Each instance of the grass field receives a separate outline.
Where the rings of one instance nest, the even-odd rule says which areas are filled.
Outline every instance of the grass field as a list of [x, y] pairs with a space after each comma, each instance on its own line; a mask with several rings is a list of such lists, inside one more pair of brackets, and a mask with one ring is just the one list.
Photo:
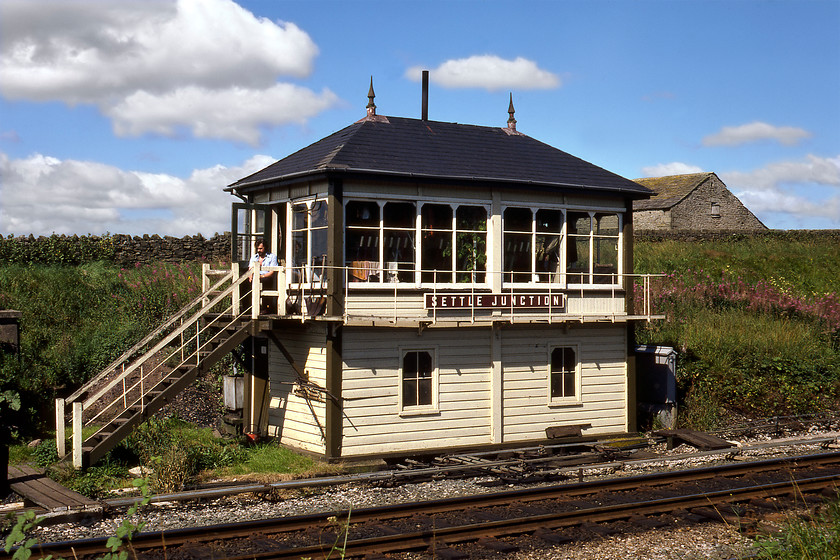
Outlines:
[[637, 241], [636, 246], [636, 272], [659, 272], [667, 274], [655, 297], [668, 319], [638, 326], [637, 341], [672, 346], [679, 352], [678, 375], [682, 425], [710, 429], [727, 422], [732, 413], [760, 416], [814, 412], [837, 407], [840, 391], [840, 259], [836, 239], [805, 235], [802, 240], [766, 237], [712, 241]]

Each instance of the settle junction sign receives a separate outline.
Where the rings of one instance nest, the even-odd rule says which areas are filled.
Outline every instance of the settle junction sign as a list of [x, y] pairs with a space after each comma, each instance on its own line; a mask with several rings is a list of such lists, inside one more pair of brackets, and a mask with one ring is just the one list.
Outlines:
[[526, 293], [502, 294], [451, 293], [439, 294], [427, 294], [425, 296], [425, 309], [457, 309], [478, 308], [521, 309], [525, 310], [542, 309], [549, 309], [560, 312], [565, 309], [565, 294]]

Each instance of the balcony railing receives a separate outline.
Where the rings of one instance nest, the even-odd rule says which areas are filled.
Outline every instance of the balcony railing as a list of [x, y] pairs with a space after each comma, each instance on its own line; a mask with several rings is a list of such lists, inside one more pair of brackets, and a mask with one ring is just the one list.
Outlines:
[[[511, 272], [467, 271], [412, 271], [411, 278], [433, 279], [429, 282], [405, 282], [392, 270], [367, 269], [360, 276], [358, 267], [293, 267], [279, 266], [261, 268], [276, 273], [276, 279], [269, 283], [254, 282], [250, 295], [253, 316], [274, 315], [302, 320], [323, 319], [347, 323], [434, 324], [443, 322], [472, 323], [504, 321], [511, 322], [616, 321], [661, 319], [665, 316], [655, 308], [654, 302], [658, 287], [666, 279], [662, 274], [572, 273], [553, 273], [551, 277], [534, 275], [531, 282], [503, 282], [510, 278]], [[342, 303], [327, 307], [330, 296], [329, 277], [338, 278], [341, 284]], [[438, 278], [470, 278], [470, 274], [480, 274], [480, 282], [440, 282]]]

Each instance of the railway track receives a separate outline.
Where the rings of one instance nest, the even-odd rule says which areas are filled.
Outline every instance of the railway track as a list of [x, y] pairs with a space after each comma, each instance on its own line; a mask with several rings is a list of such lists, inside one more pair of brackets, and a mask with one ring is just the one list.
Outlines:
[[[516, 546], [507, 542], [518, 535], [558, 542], [588, 531], [597, 533], [612, 530], [610, 524], [625, 524], [621, 531], [663, 522], [664, 514], [688, 520], [712, 517], [735, 525], [746, 531], [755, 530], [762, 513], [821, 499], [817, 492], [834, 496], [840, 480], [840, 451], [652, 474], [523, 489], [458, 498], [214, 526], [136, 535], [132, 545], [139, 558], [174, 558], [178, 549], [186, 549], [191, 557], [236, 558], [322, 558], [339, 542], [347, 558], [414, 550], [430, 550], [436, 556], [459, 557], [459, 548], [477, 546], [503, 551]], [[104, 553], [107, 538], [44, 544], [33, 555], [74, 558], [96, 557]]]

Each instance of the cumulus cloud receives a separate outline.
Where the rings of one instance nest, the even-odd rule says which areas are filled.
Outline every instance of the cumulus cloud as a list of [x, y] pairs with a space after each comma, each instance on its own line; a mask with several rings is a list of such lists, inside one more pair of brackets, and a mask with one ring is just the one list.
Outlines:
[[814, 183], [831, 186], [840, 186], [840, 156], [833, 158], [825, 158], [812, 155], [808, 155], [803, 160], [774, 162], [764, 167], [748, 172], [733, 171], [720, 174], [721, 178], [726, 177], [725, 183], [730, 181], [734, 184], [748, 186], [752, 189], [767, 190], [772, 190], [784, 185], [793, 185], [801, 183]]
[[786, 214], [805, 227], [813, 227], [813, 217], [822, 218], [833, 227], [840, 227], [840, 193], [825, 195], [826, 189], [840, 187], [840, 156], [828, 158], [809, 155], [800, 161], [779, 161], [749, 172], [733, 171], [719, 173], [720, 177], [739, 198], [752, 210], [757, 213], [775, 213]]
[[670, 162], [672, 163], [659, 164], [642, 168], [642, 177], [658, 177], [675, 175], [699, 173], [704, 172], [702, 168], [692, 165], [680, 162]]
[[[258, 122], [265, 127], [298, 122], [336, 103], [336, 96], [327, 90], [319, 93], [277, 82], [280, 77], [304, 78], [311, 73], [318, 49], [307, 33], [291, 22], [276, 22], [257, 17], [230, 0], [135, 0], [115, 2], [88, 0], [4, 0], [0, 5], [0, 94], [9, 99], [91, 104], [115, 119], [115, 127], [127, 134], [163, 131], [168, 134], [172, 127], [183, 126], [205, 137], [231, 138], [231, 123], [245, 110], [228, 102], [247, 99], [247, 110], [270, 118]], [[163, 118], [145, 106], [152, 101], [175, 101], [179, 106]], [[246, 117], [244, 140], [255, 144], [256, 117]], [[293, 114], [282, 107], [301, 104], [304, 111]], [[139, 107], [140, 113], [129, 118], [125, 112]]]
[[[521, 57], [509, 61], [494, 55], [477, 55], [466, 58], [449, 60], [434, 69], [430, 70], [430, 80], [445, 88], [481, 88], [493, 91], [504, 89], [526, 90], [531, 89], [551, 89], [560, 87], [561, 81], [557, 75], [539, 68], [535, 62]], [[419, 81], [424, 67], [417, 66], [408, 69], [405, 74], [408, 79]]]
[[[170, 175], [128, 171], [97, 162], [59, 159], [39, 154], [22, 159], [12, 159], [0, 152], [0, 180], [3, 186], [0, 202], [0, 232], [7, 234], [101, 234], [105, 232], [139, 234], [154, 232], [163, 235], [183, 236], [201, 233], [208, 236], [229, 229], [231, 195], [221, 190], [227, 185], [272, 163], [275, 159], [262, 155], [255, 156], [236, 167], [217, 166], [193, 171], [189, 177], [183, 178]], [[42, 203], [50, 200], [50, 212], [44, 212]]]
[[[139, 90], [105, 111], [112, 119], [115, 133], [119, 136], [136, 136], [148, 132], [166, 136], [173, 136], [182, 128], [188, 128], [196, 138], [221, 138], [255, 145], [259, 143], [261, 126], [278, 126], [290, 123], [302, 123], [333, 105], [339, 100], [336, 95], [325, 89], [319, 95], [308, 89], [289, 84], [278, 84], [260, 91], [236, 87], [214, 91], [193, 87], [186, 87], [160, 95]], [[185, 123], [184, 114], [193, 114], [194, 118]]]
[[702, 143], [706, 146], [732, 146], [766, 140], [774, 140], [786, 145], [794, 145], [802, 140], [810, 137], [811, 133], [801, 128], [785, 126], [779, 127], [759, 121], [738, 126], [723, 127], [718, 133], [704, 137]]

